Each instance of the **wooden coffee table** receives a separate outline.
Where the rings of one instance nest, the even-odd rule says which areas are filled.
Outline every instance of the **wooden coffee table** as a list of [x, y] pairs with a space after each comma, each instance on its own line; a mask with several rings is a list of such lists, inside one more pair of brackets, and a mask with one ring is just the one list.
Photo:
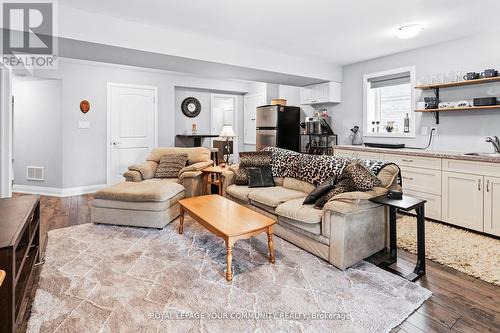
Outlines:
[[275, 262], [272, 227], [276, 222], [269, 218], [239, 204], [218, 195], [207, 195], [179, 200], [180, 208], [180, 218], [179, 233], [183, 234], [184, 213], [186, 212], [195, 220], [211, 232], [216, 235], [223, 238], [226, 244], [226, 259], [227, 263], [226, 276], [227, 281], [232, 281], [232, 248], [237, 240], [249, 238], [263, 232], [267, 233], [269, 252], [269, 258], [271, 263]]

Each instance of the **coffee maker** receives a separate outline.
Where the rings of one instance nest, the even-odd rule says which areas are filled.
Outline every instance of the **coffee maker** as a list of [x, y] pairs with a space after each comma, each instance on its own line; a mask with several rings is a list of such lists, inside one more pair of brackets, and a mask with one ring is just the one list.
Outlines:
[[317, 117], [306, 117], [305, 120], [305, 126], [304, 130], [305, 134], [321, 134], [321, 123], [319, 118]]

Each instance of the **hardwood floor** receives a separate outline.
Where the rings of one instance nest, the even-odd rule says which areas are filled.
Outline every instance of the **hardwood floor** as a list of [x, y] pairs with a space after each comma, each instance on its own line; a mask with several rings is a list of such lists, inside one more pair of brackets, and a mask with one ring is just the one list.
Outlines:
[[[500, 332], [500, 287], [495, 286], [431, 261], [427, 260], [427, 275], [416, 282], [434, 293], [432, 297], [427, 301], [404, 322], [392, 331], [401, 333], [442, 332]], [[45, 251], [47, 231], [59, 228], [90, 222], [88, 202], [92, 197], [88, 195], [64, 198], [41, 197], [41, 213], [42, 251]], [[400, 249], [397, 265], [400, 268], [409, 272], [413, 269], [415, 256]], [[33, 274], [34, 284], [29, 297], [33, 299], [39, 275], [39, 269]], [[25, 332], [31, 307], [31, 303], [24, 318], [20, 331]]]

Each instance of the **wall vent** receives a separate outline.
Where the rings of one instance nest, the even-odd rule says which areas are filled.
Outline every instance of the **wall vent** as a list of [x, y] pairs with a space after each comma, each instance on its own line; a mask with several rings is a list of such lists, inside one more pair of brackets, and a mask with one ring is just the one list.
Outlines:
[[44, 167], [34, 166], [27, 166], [26, 169], [26, 178], [27, 180], [36, 181], [44, 181]]

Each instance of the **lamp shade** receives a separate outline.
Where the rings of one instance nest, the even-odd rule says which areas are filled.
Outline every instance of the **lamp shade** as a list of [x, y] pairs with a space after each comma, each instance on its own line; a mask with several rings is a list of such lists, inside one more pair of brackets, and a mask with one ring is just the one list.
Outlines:
[[219, 136], [225, 138], [231, 138], [236, 136], [233, 129], [231, 125], [224, 125]]

